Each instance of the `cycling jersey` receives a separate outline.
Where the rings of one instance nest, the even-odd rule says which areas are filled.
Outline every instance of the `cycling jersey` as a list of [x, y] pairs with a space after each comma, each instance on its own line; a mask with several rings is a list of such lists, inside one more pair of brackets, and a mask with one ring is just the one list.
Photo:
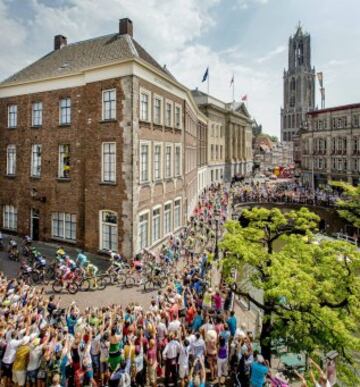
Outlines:
[[94, 265], [90, 263], [90, 264], [87, 265], [86, 270], [87, 274], [91, 276], [95, 276], [97, 274], [98, 270], [98, 268]]
[[85, 265], [88, 261], [87, 256], [85, 254], [81, 253], [79, 253], [77, 257], [77, 263], [80, 268], [81, 266], [81, 268], [85, 266]]

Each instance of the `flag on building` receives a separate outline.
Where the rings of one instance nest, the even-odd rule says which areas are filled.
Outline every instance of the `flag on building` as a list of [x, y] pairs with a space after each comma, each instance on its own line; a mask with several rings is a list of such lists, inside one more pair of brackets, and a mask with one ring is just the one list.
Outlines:
[[242, 96], [241, 101], [247, 101], [248, 97], [249, 96], [246, 95]]
[[233, 75], [230, 82], [230, 88], [234, 83], [234, 73]]
[[204, 82], [208, 79], [209, 73], [209, 67], [207, 67], [202, 79], [202, 82]]

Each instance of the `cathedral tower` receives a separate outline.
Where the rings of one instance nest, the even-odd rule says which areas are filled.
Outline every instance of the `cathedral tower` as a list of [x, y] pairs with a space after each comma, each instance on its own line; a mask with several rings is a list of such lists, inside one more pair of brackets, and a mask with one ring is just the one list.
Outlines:
[[302, 122], [305, 118], [305, 114], [310, 111], [314, 110], [315, 104], [315, 68], [311, 66], [311, 43], [309, 34], [303, 32], [299, 22], [296, 33], [289, 38], [288, 55], [288, 70], [284, 70], [283, 81], [283, 93], [284, 97], [283, 106], [281, 110], [281, 137], [282, 141], [292, 141], [300, 127]]

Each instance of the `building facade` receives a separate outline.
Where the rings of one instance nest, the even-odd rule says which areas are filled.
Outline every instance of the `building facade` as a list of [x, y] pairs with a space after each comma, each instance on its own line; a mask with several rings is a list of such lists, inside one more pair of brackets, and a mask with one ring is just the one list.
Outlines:
[[301, 25], [299, 25], [295, 34], [289, 38], [288, 49], [288, 69], [284, 70], [283, 79], [283, 107], [281, 110], [281, 141], [293, 141], [302, 123], [305, 119], [306, 113], [314, 110], [315, 104], [315, 69], [311, 64], [311, 39], [309, 34], [302, 31]]
[[200, 124], [206, 133], [207, 119], [199, 110], [189, 90], [175, 80], [173, 76], [153, 59], [133, 38], [133, 27], [130, 19], [121, 19], [118, 33], [68, 45], [66, 38], [59, 35], [54, 38], [54, 50], [46, 56], [0, 83], [0, 146], [3, 156], [0, 160], [0, 203], [2, 211], [1, 227], [4, 231], [31, 235], [34, 239], [53, 240], [63, 243], [72, 243], [94, 252], [117, 251], [129, 256], [146, 247], [156, 247], [165, 237], [181, 228], [196, 202], [197, 190], [197, 131]]
[[360, 104], [352, 104], [350, 105], [340, 106], [313, 111], [307, 114], [307, 125], [301, 132], [301, 165], [304, 183], [312, 187], [317, 187], [321, 184], [325, 184], [330, 180], [337, 180], [346, 181], [355, 185], [359, 185], [360, 171]]
[[244, 104], [227, 104], [198, 90], [193, 90], [192, 93], [194, 98], [200, 109], [208, 119], [207, 144], [208, 175], [207, 180], [208, 184], [216, 182], [230, 181], [233, 176], [237, 174], [245, 176], [250, 174], [252, 170], [252, 130], [250, 116]]

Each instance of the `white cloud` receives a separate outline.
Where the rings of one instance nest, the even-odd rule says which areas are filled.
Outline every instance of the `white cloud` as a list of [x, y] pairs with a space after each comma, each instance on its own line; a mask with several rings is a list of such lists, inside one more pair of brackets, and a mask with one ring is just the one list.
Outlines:
[[268, 0], [237, 0], [237, 6], [241, 9], [248, 9], [250, 6], [255, 5], [263, 5], [268, 3], [270, 1]]
[[287, 47], [285, 45], [281, 45], [272, 50], [265, 55], [257, 59], [256, 62], [260, 64], [267, 61], [271, 60], [274, 57], [286, 51]]

